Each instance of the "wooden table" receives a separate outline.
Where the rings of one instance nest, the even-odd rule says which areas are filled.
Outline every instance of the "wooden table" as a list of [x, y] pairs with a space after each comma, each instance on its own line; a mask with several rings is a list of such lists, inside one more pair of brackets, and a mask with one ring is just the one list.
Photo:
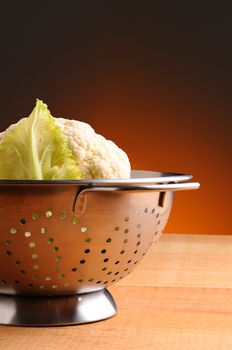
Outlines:
[[153, 350], [221, 350], [232, 349], [232, 236], [164, 234], [158, 243], [152, 247], [150, 251], [143, 261], [132, 274], [110, 289], [118, 305], [118, 313], [115, 317], [101, 322], [77, 326], [42, 328], [27, 328], [7, 326], [0, 326], [0, 350], [34, 350], [72, 349], [95, 350], [103, 349], [110, 350], [130, 350], [134, 349]]

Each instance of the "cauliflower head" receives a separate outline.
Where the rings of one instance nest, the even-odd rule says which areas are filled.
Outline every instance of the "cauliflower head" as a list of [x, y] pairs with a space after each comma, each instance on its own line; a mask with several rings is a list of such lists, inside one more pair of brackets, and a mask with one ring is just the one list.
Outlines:
[[80, 121], [61, 118], [55, 118], [56, 123], [67, 138], [69, 147], [70, 147], [80, 169], [82, 179], [103, 179], [126, 178], [130, 178], [130, 173], [131, 169], [129, 160], [127, 154], [114, 143], [110, 140], [108, 140], [101, 135], [96, 133], [92, 127], [88, 124]]
[[6, 179], [10, 178], [19, 179], [80, 179], [84, 180], [93, 179], [105, 179], [130, 178], [131, 167], [127, 154], [113, 142], [96, 133], [92, 127], [88, 124], [80, 121], [61, 118], [55, 118], [51, 116], [46, 104], [37, 99], [36, 106], [29, 117], [20, 119], [17, 123], [9, 126], [5, 131], [0, 133], [0, 142], [1, 168], [0, 177]]

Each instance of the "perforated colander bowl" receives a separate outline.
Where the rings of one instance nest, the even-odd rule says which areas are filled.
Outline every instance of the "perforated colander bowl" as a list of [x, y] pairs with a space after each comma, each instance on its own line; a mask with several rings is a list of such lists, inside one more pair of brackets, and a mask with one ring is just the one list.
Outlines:
[[[52, 321], [47, 320], [45, 305], [45, 320], [39, 321], [33, 321], [30, 313], [25, 322], [14, 315], [14, 320], [6, 321], [0, 318], [0, 323], [17, 324], [61, 324], [86, 322], [111, 316], [116, 311], [112, 299], [110, 303], [114, 310], [104, 316], [94, 313], [94, 317], [85, 316], [84, 321], [80, 321], [80, 299], [90, 295], [102, 298], [106, 287], [117, 282], [131, 272], [142, 259], [153, 242], [158, 240], [165, 226], [170, 213], [173, 197], [173, 191], [199, 188], [199, 183], [183, 182], [190, 179], [192, 175], [184, 175], [153, 172], [133, 171], [131, 179], [122, 180], [62, 181], [0, 181], [0, 245], [1, 249], [0, 260], [0, 308], [14, 301], [14, 308], [24, 314], [25, 300], [44, 302], [49, 297], [49, 303], [55, 303], [57, 312], [57, 300], [51, 296], [71, 296], [76, 295], [80, 298], [75, 303], [75, 319], [64, 321], [63, 316], [55, 321], [52, 315]], [[65, 304], [62, 305], [60, 313], [65, 312]], [[109, 302], [109, 294], [104, 294]], [[24, 299], [24, 308], [20, 307]], [[37, 297], [31, 299], [26, 297]], [[92, 308], [96, 307], [90, 303]]]

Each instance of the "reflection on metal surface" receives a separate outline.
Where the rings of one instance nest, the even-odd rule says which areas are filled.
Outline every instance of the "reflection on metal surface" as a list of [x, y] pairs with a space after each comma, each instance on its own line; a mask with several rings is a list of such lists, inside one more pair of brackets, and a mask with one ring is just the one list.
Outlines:
[[92, 293], [79, 295], [40, 297], [12, 296], [0, 295], [0, 324], [11, 325], [38, 326], [52, 326], [78, 324], [92, 322], [102, 320], [114, 316], [116, 313], [116, 305], [110, 293], [106, 289]]

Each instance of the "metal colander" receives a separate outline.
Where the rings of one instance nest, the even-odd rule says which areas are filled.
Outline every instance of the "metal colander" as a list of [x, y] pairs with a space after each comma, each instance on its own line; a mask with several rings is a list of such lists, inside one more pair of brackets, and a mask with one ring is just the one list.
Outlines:
[[72, 324], [98, 320], [112, 316], [116, 310], [114, 302], [106, 288], [128, 275], [143, 258], [152, 243], [158, 240], [169, 216], [173, 199], [173, 191], [198, 188], [198, 183], [182, 182], [191, 178], [191, 175], [184, 175], [150, 172], [134, 171], [130, 180], [54, 181], [0, 181], [0, 213], [1, 217], [0, 232], [0, 245], [1, 249], [0, 260], [0, 323], [35, 325]]

